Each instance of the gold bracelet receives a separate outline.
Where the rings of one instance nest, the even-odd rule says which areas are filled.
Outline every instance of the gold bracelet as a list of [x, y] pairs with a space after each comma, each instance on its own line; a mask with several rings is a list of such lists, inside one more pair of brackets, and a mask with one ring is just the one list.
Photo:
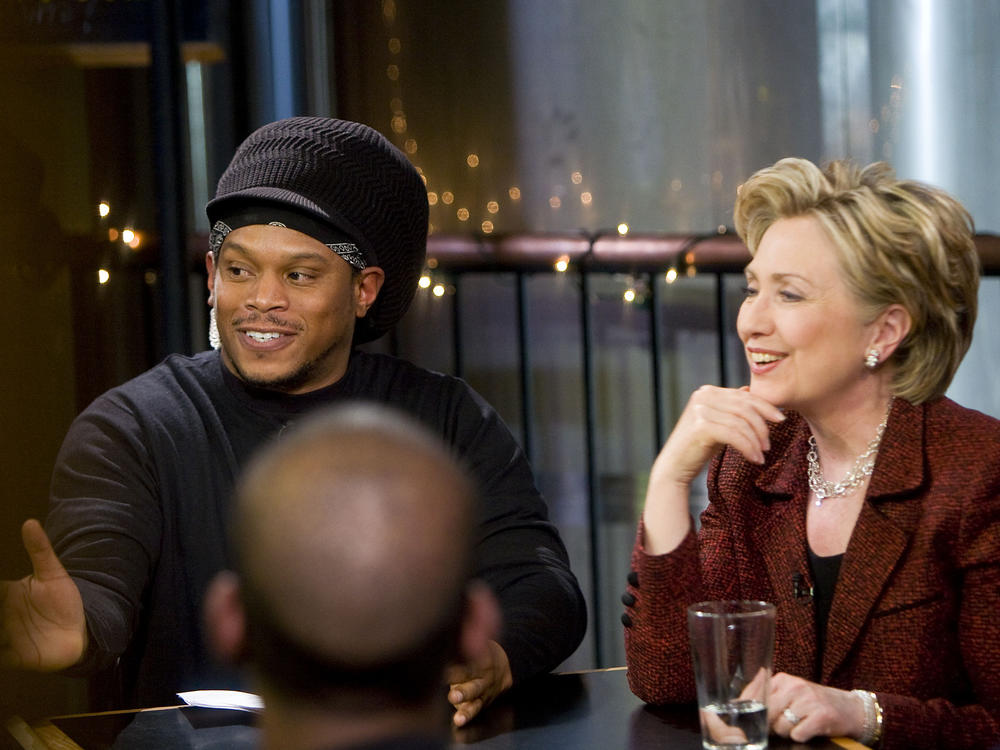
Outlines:
[[883, 710], [874, 692], [870, 692], [870, 694], [875, 711], [875, 725], [872, 740], [872, 745], [876, 746], [881, 742], [883, 734]]
[[863, 731], [859, 741], [863, 744], [873, 748], [881, 741], [883, 732], [883, 711], [874, 692], [857, 689], [850, 691], [859, 697], [863, 705], [865, 716]]

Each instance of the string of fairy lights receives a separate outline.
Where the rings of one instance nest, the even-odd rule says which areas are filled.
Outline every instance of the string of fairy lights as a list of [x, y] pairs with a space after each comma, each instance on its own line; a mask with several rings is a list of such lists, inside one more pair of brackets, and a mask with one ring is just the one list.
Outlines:
[[[106, 232], [109, 242], [137, 252], [142, 248], [144, 239], [141, 232], [129, 227], [106, 226]], [[429, 290], [432, 295], [439, 298], [455, 292], [455, 287], [433, 279], [432, 272], [437, 266], [436, 261], [432, 257], [428, 261], [428, 267], [417, 281], [420, 289]], [[625, 302], [641, 304], [649, 294], [644, 278], [633, 275], [627, 275], [622, 297]], [[571, 261], [569, 255], [561, 255], [553, 263], [554, 270], [560, 274], [569, 271]], [[111, 213], [111, 204], [107, 201], [101, 201], [98, 205], [97, 211], [102, 224], [108, 224]], [[107, 267], [100, 267], [97, 272], [99, 285], [105, 285], [111, 280], [111, 272]], [[665, 273], [665, 283], [672, 284], [678, 277], [677, 267], [673, 265]], [[696, 271], [693, 257], [687, 256], [686, 275], [694, 277]], [[628, 225], [622, 224], [616, 229], [622, 237], [628, 233]], [[155, 278], [146, 277], [146, 283], [155, 283]]]
[[[114, 245], [118, 245], [122, 248], [138, 253], [143, 247], [145, 240], [143, 233], [127, 225], [119, 227], [114, 225], [111, 219], [112, 208], [110, 203], [104, 199], [98, 203], [97, 210], [102, 233], [106, 234], [107, 240]], [[97, 269], [98, 284], [102, 286], [108, 284], [111, 279], [111, 270], [103, 266]], [[147, 284], [153, 284], [156, 280], [154, 271], [148, 271], [145, 280]]]
[[[502, 221], [505, 208], [518, 206], [524, 197], [518, 184], [510, 185], [504, 193], [503, 202], [493, 197], [477, 206], [456, 191], [454, 187], [441, 184], [425, 171], [419, 160], [420, 144], [408, 119], [404, 99], [403, 40], [398, 29], [396, 0], [381, 0], [381, 13], [386, 33], [385, 48], [388, 54], [385, 75], [389, 83], [389, 128], [396, 143], [408, 156], [425, 182], [431, 214], [428, 233], [436, 233], [435, 217], [443, 224], [450, 220], [445, 212], [454, 212], [454, 216], [462, 225], [478, 226], [477, 231], [485, 236], [494, 235]], [[891, 159], [893, 142], [898, 136], [898, 123], [901, 118], [902, 80], [897, 74], [890, 82], [888, 99], [881, 109], [880, 116], [868, 122], [872, 135], [883, 134], [882, 158]], [[108, 201], [102, 200], [98, 206], [101, 231], [113, 245], [117, 245], [125, 252], [138, 252], [147, 240], [139, 230], [128, 226], [116, 226], [111, 218], [112, 208]], [[455, 293], [455, 286], [433, 276], [439, 265], [431, 256], [419, 280], [419, 288], [438, 298]], [[641, 303], [648, 294], [648, 283], [643, 276], [623, 274], [622, 300], [627, 303]], [[578, 169], [569, 173], [568, 180], [575, 198], [585, 207], [592, 208], [597, 200], [593, 190], [587, 186], [583, 172]], [[680, 276], [695, 277], [697, 270], [692, 253], [670, 265], [662, 275], [666, 283], [673, 284]], [[551, 211], [558, 211], [570, 196], [562, 184], [551, 187], [547, 202]], [[454, 157], [462, 160], [465, 169], [477, 173], [483, 171], [483, 157], [474, 151]], [[566, 273], [572, 265], [570, 257], [563, 255], [552, 262], [556, 273]], [[724, 180], [721, 171], [717, 170], [708, 177], [714, 190], [722, 189]], [[102, 266], [98, 271], [98, 284], [105, 285], [111, 280], [111, 270]], [[631, 232], [628, 223], [623, 221], [614, 228], [618, 236], [625, 237]], [[671, 192], [678, 193], [684, 188], [680, 179], [672, 179], [669, 186]], [[144, 278], [147, 284], [156, 284], [156, 271], [149, 270]], [[718, 225], [717, 230], [721, 235], [728, 232], [726, 225]]]
[[[403, 41], [397, 30], [397, 6], [395, 0], [382, 0], [381, 11], [387, 36], [385, 46], [388, 53], [385, 75], [389, 83], [390, 130], [397, 145], [408, 155], [427, 186], [431, 217], [428, 232], [432, 235], [437, 229], [434, 222], [435, 215], [442, 216], [443, 211], [454, 211], [455, 218], [462, 224], [479, 220], [478, 230], [484, 235], [490, 235], [497, 231], [504, 207], [494, 198], [478, 208], [472, 206], [448, 186], [436, 184], [434, 177], [425, 171], [419, 160], [420, 145], [408, 118], [404, 98], [404, 72], [402, 66]], [[455, 287], [434, 277], [438, 264], [434, 258], [428, 258], [427, 264], [419, 280], [419, 288], [439, 298], [455, 292]], [[627, 303], [641, 304], [648, 295], [647, 283], [641, 276], [625, 275], [622, 300]], [[583, 172], [576, 169], [569, 174], [569, 183], [578, 189], [578, 198], [582, 206], [592, 207], [596, 200], [593, 190], [586, 187]], [[547, 200], [549, 208], [554, 211], [562, 208], [565, 190], [553, 189]], [[478, 170], [483, 165], [479, 153], [471, 152], [464, 155], [464, 165], [469, 170]], [[554, 260], [553, 267], [557, 273], [565, 273], [571, 268], [570, 256], [563, 255]], [[507, 188], [506, 195], [512, 205], [522, 201], [522, 190], [515, 184]], [[675, 263], [664, 272], [665, 283], [671, 284], [680, 276]], [[618, 235], [625, 238], [631, 229], [626, 222], [620, 222], [615, 229]], [[692, 259], [685, 266], [686, 276], [694, 276], [697, 271]], [[680, 190], [676, 179], [670, 187], [674, 190]], [[721, 175], [713, 175], [713, 181], [721, 181]], [[725, 233], [725, 226], [719, 228], [720, 233]]]
[[[382, 0], [381, 9], [387, 36], [386, 48], [389, 54], [386, 76], [390, 84], [390, 126], [397, 143], [409, 156], [423, 178], [428, 190], [428, 199], [431, 210], [430, 235], [436, 231], [434, 216], [443, 216], [443, 211], [454, 211], [455, 218], [463, 224], [479, 222], [478, 231], [487, 236], [497, 231], [504, 209], [500, 201], [492, 199], [477, 208], [448, 186], [436, 184], [434, 177], [425, 173], [418, 160], [419, 142], [407, 117], [404, 100], [404, 72], [402, 68], [403, 41], [398, 30], [396, 0]], [[882, 145], [882, 158], [890, 159], [900, 117], [900, 90], [903, 86], [899, 76], [893, 76], [888, 99], [878, 118], [872, 118], [867, 125], [873, 135], [886, 131]], [[437, 263], [430, 257], [419, 285], [438, 298], [454, 292], [454, 287], [433, 278]], [[583, 172], [575, 169], [569, 175], [569, 181], [578, 191], [577, 196], [581, 204], [588, 208], [594, 206], [596, 198], [593, 190], [586, 187]], [[643, 300], [642, 284], [627, 276], [622, 298], [627, 304]], [[560, 210], [566, 197], [563, 186], [555, 186], [547, 199], [551, 211]], [[463, 156], [468, 170], [479, 170], [482, 166], [482, 156], [471, 151]], [[510, 204], [519, 204], [522, 199], [522, 190], [516, 185], [511, 185], [505, 193]], [[715, 191], [722, 190], [725, 177], [720, 170], [716, 170], [707, 178]], [[552, 264], [556, 272], [564, 273], [570, 269], [570, 259], [563, 255]], [[673, 284], [680, 275], [676, 264], [672, 264], [664, 273], [666, 284]], [[683, 270], [685, 276], [692, 277], [698, 273], [693, 259], [685, 258]], [[681, 180], [674, 178], [669, 185], [669, 191], [677, 195], [684, 187]], [[617, 234], [623, 237], [629, 234], [629, 225], [623, 221], [616, 228]], [[758, 89], [758, 99], [767, 100], [770, 92], [765, 84]], [[718, 225], [718, 234], [726, 234], [728, 230], [725, 225]]]
[[[501, 201], [492, 198], [479, 207], [474, 206], [446, 186], [438, 186], [425, 172], [418, 159], [419, 143], [410, 126], [404, 103], [402, 60], [403, 43], [396, 29], [397, 6], [395, 0], [382, 0], [381, 11], [387, 34], [386, 47], [389, 57], [385, 72], [390, 91], [390, 128], [397, 144], [410, 158], [423, 178], [428, 190], [428, 201], [433, 213], [441, 214], [444, 210], [453, 211], [458, 221], [463, 223], [479, 221], [478, 230], [485, 235], [491, 235], [496, 229], [496, 220], [502, 209]], [[480, 154], [471, 152], [461, 157], [467, 170], [479, 170], [482, 166]], [[512, 184], [506, 191], [507, 199], [512, 203], [519, 203], [522, 197], [520, 187]], [[432, 218], [429, 229], [431, 235], [437, 230]], [[576, 172], [575, 181], [583, 181]]]

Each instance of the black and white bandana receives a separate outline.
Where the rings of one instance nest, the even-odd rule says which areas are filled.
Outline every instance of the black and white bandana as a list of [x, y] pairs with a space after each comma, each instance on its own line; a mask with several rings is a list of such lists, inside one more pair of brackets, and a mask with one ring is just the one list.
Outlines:
[[342, 258], [356, 270], [362, 270], [375, 263], [375, 259], [369, 259], [348, 235], [335, 227], [303, 213], [277, 205], [262, 203], [242, 204], [213, 223], [209, 237], [209, 246], [212, 253], [217, 256], [227, 235], [236, 228], [252, 225], [266, 225], [293, 229], [316, 239]]

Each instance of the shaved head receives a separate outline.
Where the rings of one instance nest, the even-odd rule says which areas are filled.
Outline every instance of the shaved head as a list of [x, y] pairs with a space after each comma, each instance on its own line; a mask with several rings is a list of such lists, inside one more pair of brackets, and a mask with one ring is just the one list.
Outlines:
[[234, 531], [240, 574], [255, 603], [247, 613], [262, 612], [267, 626], [320, 662], [353, 671], [382, 666], [407, 657], [459, 617], [462, 594], [470, 576], [474, 486], [436, 438], [406, 417], [378, 406], [344, 406], [304, 420], [251, 461], [237, 488]]

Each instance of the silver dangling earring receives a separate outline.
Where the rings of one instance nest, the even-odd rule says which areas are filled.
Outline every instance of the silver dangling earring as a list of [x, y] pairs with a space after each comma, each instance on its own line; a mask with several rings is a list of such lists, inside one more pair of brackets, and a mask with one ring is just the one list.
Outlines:
[[221, 347], [221, 341], [218, 330], [216, 316], [216, 312], [214, 306], [210, 307], [209, 321], [208, 338], [210, 346], [215, 350], [219, 350]]
[[875, 369], [879, 363], [880, 357], [879, 351], [873, 348], [869, 350], [866, 354], [864, 363], [867, 368], [871, 370]]

